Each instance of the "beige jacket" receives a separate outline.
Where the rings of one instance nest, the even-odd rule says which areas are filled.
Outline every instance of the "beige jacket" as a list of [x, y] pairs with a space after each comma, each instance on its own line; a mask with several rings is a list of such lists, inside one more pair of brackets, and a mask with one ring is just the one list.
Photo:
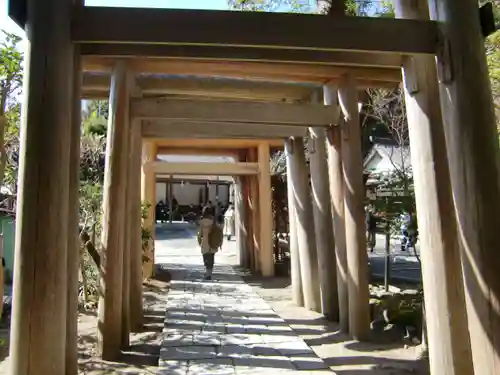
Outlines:
[[200, 245], [202, 254], [209, 253], [215, 253], [219, 250], [217, 249], [211, 249], [209, 243], [209, 235], [211, 228], [213, 224], [213, 219], [204, 218], [199, 221], [199, 227], [198, 238], [201, 238]]

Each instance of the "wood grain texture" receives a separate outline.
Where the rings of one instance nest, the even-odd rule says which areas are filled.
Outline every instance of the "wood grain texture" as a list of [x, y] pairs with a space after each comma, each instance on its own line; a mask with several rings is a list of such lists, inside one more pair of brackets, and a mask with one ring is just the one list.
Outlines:
[[[309, 163], [310, 171], [313, 213], [318, 259], [320, 291], [321, 305], [321, 313], [331, 320], [338, 321], [339, 312], [336, 269], [335, 246], [332, 217], [332, 212], [329, 185], [326, 145], [326, 132], [325, 128], [309, 128]], [[336, 116], [332, 116], [332, 123]]]
[[291, 184], [287, 188], [292, 189], [296, 214], [295, 222], [297, 234], [301, 274], [301, 281], [305, 308], [315, 311], [320, 311], [321, 306], [320, 299], [320, 292], [318, 270], [318, 263], [311, 197], [308, 174], [304, 150], [304, 143], [303, 138], [291, 138], [286, 142], [285, 147], [286, 156], [289, 160], [287, 164], [290, 168], [286, 170], [291, 176]]
[[69, 36], [72, 1], [66, 0], [50, 0], [42, 2], [31, 0], [27, 2], [28, 22], [23, 93], [24, 97], [22, 110], [16, 224], [13, 300], [10, 340], [10, 373], [18, 375], [52, 374], [65, 375], [66, 371], [67, 281], [67, 262], [71, 132], [73, 101], [73, 78], [74, 50]]
[[258, 177], [259, 203], [260, 247], [261, 271], [263, 276], [274, 276], [275, 270], [273, 252], [273, 226], [272, 203], [272, 193], [270, 167], [270, 149], [269, 144], [265, 142], [261, 142], [258, 147]]
[[106, 150], [105, 173], [103, 192], [102, 234], [101, 238], [102, 250], [99, 306], [98, 317], [98, 353], [103, 359], [110, 360], [116, 359], [120, 353], [122, 334], [123, 307], [122, 303], [123, 263], [124, 259], [123, 248], [125, 244], [124, 237], [124, 222], [126, 202], [126, 159], [128, 144], [128, 130], [125, 126], [128, 120], [127, 108], [129, 99], [126, 78], [126, 67], [124, 61], [116, 64], [112, 82], [112, 88], [109, 102], [110, 112], [108, 120], [107, 146]]
[[[291, 178], [291, 174], [287, 172], [287, 189], [288, 209], [289, 231], [289, 247], [291, 267], [290, 273], [293, 301], [297, 306], [302, 307], [304, 306], [304, 298], [302, 286], [301, 269], [296, 219], [297, 215], [295, 204], [294, 191], [292, 187], [293, 183]], [[291, 170], [291, 157], [286, 156], [287, 171]], [[290, 143], [290, 140], [286, 141]]]
[[213, 175], [226, 176], [249, 175], [259, 175], [259, 163], [249, 163], [237, 162], [233, 163], [211, 162], [174, 162], [152, 161], [146, 166], [156, 174], [181, 175]]
[[337, 111], [333, 108], [319, 104], [264, 103], [233, 101], [216, 101], [173, 99], [155, 99], [144, 98], [140, 99], [133, 99], [131, 103], [131, 115], [135, 118], [150, 120], [164, 119], [198, 121], [267, 123], [289, 125], [325, 125], [329, 123]]
[[440, 88], [444, 126], [453, 195], [458, 223], [459, 242], [462, 253], [462, 267], [464, 272], [466, 301], [473, 360], [475, 374], [497, 375], [500, 367], [500, 279], [498, 272], [500, 265], [498, 254], [498, 230], [500, 223], [500, 156], [495, 118], [483, 39], [477, 13], [477, 3], [472, 0], [457, 1], [451, 0], [428, 0], [431, 19], [441, 22], [444, 37], [449, 43], [451, 61], [441, 54], [438, 59], [438, 71], [446, 70], [451, 72], [451, 76], [444, 76]]
[[354, 339], [362, 341], [368, 340], [370, 335], [370, 318], [368, 276], [368, 260], [365, 234], [366, 230], [364, 218], [364, 204], [365, 192], [363, 182], [363, 174], [361, 140], [361, 130], [358, 109], [358, 99], [357, 94], [352, 76], [346, 75], [339, 85], [338, 90], [339, 103], [343, 114], [345, 123], [342, 127], [342, 162], [344, 186], [344, 212], [348, 274], [347, 272], [349, 296], [349, 330]]
[[140, 332], [143, 325], [143, 313], [142, 258], [143, 253], [142, 249], [141, 210], [141, 164], [142, 142], [140, 134], [140, 121], [138, 123], [131, 121], [131, 135], [130, 170], [128, 183], [130, 188], [128, 197], [129, 201], [129, 244], [131, 253], [130, 284], [130, 324], [132, 332]]
[[79, 45], [83, 55], [122, 58], [142, 58], [149, 57], [154, 58], [177, 59], [207, 60], [274, 63], [295, 63], [337, 65], [359, 67], [386, 67], [399, 68], [402, 63], [402, 55], [398, 53], [386, 53], [334, 51], [291, 49], [256, 48], [186, 45], [161, 45], [155, 44], [151, 45], [126, 43], [88, 43]]
[[[187, 10], [161, 9], [89, 7], [75, 7], [73, 13], [72, 41], [79, 43], [117, 43], [230, 46], [320, 50], [341, 50], [383, 52], [421, 53], [432, 54], [436, 52], [438, 31], [435, 23], [429, 21], [397, 20], [386, 18], [346, 17], [325, 17], [320, 15], [280, 13]], [[278, 30], [286, 30], [286, 32], [275, 32]]]
[[153, 238], [153, 239], [146, 247], [144, 254], [147, 259], [143, 263], [143, 280], [151, 278], [154, 273], [154, 257], [155, 215], [156, 193], [156, 180], [155, 173], [150, 163], [156, 159], [157, 153], [157, 145], [155, 142], [147, 141], [142, 141], [142, 148], [141, 200], [142, 204], [148, 204], [147, 218], [143, 220], [143, 225], [144, 229], [149, 231]]
[[[416, 56], [404, 63], [403, 70], [406, 105], [419, 232], [420, 254], [422, 261], [422, 277], [424, 289], [427, 334], [431, 373], [455, 375], [468, 375], [473, 373], [470, 343], [467, 321], [457, 226], [453, 213], [454, 209], [443, 124], [435, 59], [427, 56]], [[428, 7], [425, 0], [408, 1], [400, 0], [396, 2], [396, 16], [423, 19], [428, 18]]]
[[[315, 83], [321, 84], [341, 76], [346, 73], [352, 73], [362, 86], [362, 81], [371, 82], [377, 87], [379, 82], [382, 87], [388, 83], [396, 84], [402, 81], [400, 68], [394, 67], [370, 67], [317, 64], [248, 62], [210, 60], [143, 58], [128, 59], [130, 67], [138, 73], [147, 73], [161, 75], [179, 75], [208, 78], [213, 77], [275, 82]], [[117, 59], [92, 56], [86, 56], [83, 60], [85, 72], [110, 72]]]
[[166, 120], [144, 120], [142, 127], [142, 138], [160, 138], [164, 137], [169, 139], [178, 138], [209, 139], [215, 139], [223, 137], [233, 139], [237, 138], [250, 139], [254, 138], [259, 139], [283, 139], [290, 136], [304, 136], [308, 133], [306, 127], [279, 125], [237, 122], [201, 122]]
[[80, 148], [81, 126], [82, 122], [81, 113], [81, 89], [82, 77], [80, 55], [76, 46], [74, 56], [73, 75], [74, 79], [73, 86], [73, 100], [70, 147], [70, 170], [68, 224], [68, 244], [67, 267], [68, 277], [67, 306], [66, 349], [66, 375], [76, 375], [78, 372], [78, 332], [79, 276], [80, 252], [81, 247], [79, 235], [80, 211], [79, 189], [80, 187]]
[[[349, 306], [347, 258], [345, 240], [344, 201], [344, 183], [342, 167], [341, 136], [341, 130], [337, 119], [327, 131], [326, 145], [327, 149], [328, 171], [331, 202], [335, 243], [335, 251], [337, 271], [338, 302], [339, 306], [339, 325], [341, 330], [347, 334], [349, 331]], [[337, 91], [337, 87], [331, 84], [324, 86], [323, 92], [323, 96], [325, 104], [338, 106]]]

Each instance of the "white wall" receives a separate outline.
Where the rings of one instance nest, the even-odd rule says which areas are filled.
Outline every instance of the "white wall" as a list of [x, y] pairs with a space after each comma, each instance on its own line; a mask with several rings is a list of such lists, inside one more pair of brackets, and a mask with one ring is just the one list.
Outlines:
[[385, 161], [378, 153], [372, 156], [372, 158], [364, 168], [365, 172], [372, 172], [377, 173], [382, 171], [386, 171], [387, 166]]
[[[218, 192], [218, 198], [219, 196], [218, 202], [220, 202], [225, 207], [228, 203], [228, 192], [229, 186], [225, 185], [219, 185]], [[209, 187], [209, 199], [214, 205], [216, 201], [216, 185], [212, 183]]]
[[[179, 205], [191, 205], [189, 204], [198, 205], [199, 203], [199, 192], [202, 188], [202, 198], [204, 198], [204, 194], [205, 188], [203, 184], [185, 183], [183, 184], [176, 182], [173, 185], [173, 195], [177, 200]], [[168, 198], [166, 192], [166, 182], [156, 182], [156, 204], [161, 200], [166, 203]], [[219, 185], [218, 191], [219, 195], [219, 201], [222, 205], [227, 206], [229, 202], [228, 197], [229, 185]], [[208, 201], [209, 199], [214, 205], [216, 201], [216, 184], [209, 184], [209, 194]]]
[[166, 200], [166, 183], [162, 182], [157, 182], [156, 185], [156, 202], [157, 204], [160, 200], [164, 202], [165, 204]]
[[204, 190], [204, 186], [199, 184], [184, 183], [182, 186], [180, 183], [173, 183], [173, 195], [177, 200], [179, 205], [191, 205], [189, 204], [197, 205], [199, 202], [199, 194], [200, 189]]

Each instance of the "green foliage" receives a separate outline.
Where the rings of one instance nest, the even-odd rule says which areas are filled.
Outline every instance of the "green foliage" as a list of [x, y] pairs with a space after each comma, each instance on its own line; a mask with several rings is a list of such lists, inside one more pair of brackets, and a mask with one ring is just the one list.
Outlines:
[[88, 223], [91, 227], [95, 223], [99, 222], [100, 212], [101, 214], [102, 189], [102, 185], [97, 183], [92, 183], [85, 181], [81, 181], [79, 190], [80, 198], [80, 217], [87, 223], [87, 218], [92, 222]]
[[[485, 46], [489, 71], [491, 85], [497, 121], [497, 128], [500, 136], [500, 0], [492, 1], [495, 18], [497, 25], [497, 31], [488, 37], [485, 42]], [[488, 1], [482, 0], [480, 2], [481, 5]]]
[[[233, 9], [249, 11], [282, 12], [311, 13], [321, 13], [328, 14], [331, 4], [331, 0], [228, 0], [228, 5]], [[368, 15], [373, 8], [374, 0], [345, 0], [345, 9], [347, 14], [354, 15]]]
[[18, 165], [19, 153], [20, 116], [21, 114], [20, 103], [17, 102], [13, 105], [9, 106], [5, 114], [6, 122], [4, 138], [5, 162], [5, 166], [3, 180], [3, 184], [14, 196], [17, 192]]
[[248, 11], [258, 11], [273, 12], [282, 11], [286, 12], [309, 13], [313, 8], [314, 4], [314, 0], [228, 0], [228, 5], [233, 9]]
[[19, 44], [22, 40], [18, 36], [1, 31], [4, 35], [4, 40], [0, 46], [0, 156], [0, 185], [6, 187], [11, 193], [16, 194], [17, 188], [18, 161], [19, 153], [20, 113], [20, 105], [18, 98], [21, 93], [23, 73], [22, 72], [23, 54], [19, 50]]
[[[82, 116], [83, 134], [81, 138], [80, 151], [80, 226], [91, 236], [90, 240], [95, 249], [99, 250], [102, 225], [102, 207], [103, 187], [105, 163], [106, 131], [105, 127], [106, 121], [105, 117], [101, 113], [107, 115], [107, 103], [99, 104], [98, 101], [91, 101]], [[82, 272], [84, 276], [84, 282], [81, 289], [85, 291], [85, 301], [89, 297], [96, 299], [99, 280], [99, 271], [96, 266], [94, 261], [87, 251], [83, 250], [81, 256]], [[105, 107], [106, 111], [101, 111], [99, 107]], [[104, 130], [101, 132], [99, 127]]]
[[[143, 225], [141, 226], [142, 234], [142, 245], [143, 251], [146, 251], [150, 243], [153, 238], [153, 235], [151, 229], [147, 228]], [[144, 201], [143, 201], [141, 205], [141, 216], [143, 224], [145, 220], [148, 219], [149, 215], [150, 208], [152, 207], [152, 204], [148, 202]], [[144, 260], [147, 260], [147, 257], [143, 257]]]
[[23, 55], [19, 50], [19, 44], [22, 40], [18, 36], [2, 31], [4, 35], [4, 40], [0, 46], [0, 116], [4, 114], [7, 108], [5, 106], [9, 104], [9, 100], [16, 102], [15, 97], [20, 94], [20, 90], [22, 85], [22, 69]]
[[105, 147], [106, 145], [105, 138], [93, 135], [84, 135], [81, 140], [80, 161], [80, 181], [92, 184], [102, 184], [104, 180], [105, 158]]
[[88, 135], [102, 137], [106, 136], [107, 130], [107, 124], [106, 120], [102, 117], [96, 117], [92, 116], [84, 120], [83, 134]]
[[83, 116], [83, 135], [92, 135], [100, 137], [105, 137], [107, 132], [107, 121], [109, 113], [109, 106], [108, 101], [102, 100], [90, 100], [88, 104], [87, 108]]
[[406, 171], [397, 170], [392, 172], [382, 173], [376, 176], [372, 176], [375, 181], [376, 188], [375, 199], [369, 200], [365, 203], [372, 205], [384, 228], [389, 229], [390, 235], [400, 234], [402, 225], [401, 216], [404, 213], [411, 213], [416, 211], [413, 183], [413, 176], [409, 167]]

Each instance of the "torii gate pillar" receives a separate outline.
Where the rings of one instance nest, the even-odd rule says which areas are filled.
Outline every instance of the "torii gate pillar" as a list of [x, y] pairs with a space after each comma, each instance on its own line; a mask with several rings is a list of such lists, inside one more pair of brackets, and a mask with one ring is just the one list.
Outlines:
[[149, 162], [154, 161], [157, 155], [157, 145], [151, 141], [144, 141], [142, 148], [142, 168], [141, 191], [142, 204], [148, 204], [147, 216], [143, 221], [144, 230], [148, 230], [151, 236], [151, 240], [145, 249], [144, 254], [147, 259], [143, 263], [143, 278], [148, 279], [152, 277], [154, 272], [154, 251], [155, 229], [156, 182], [155, 174]]
[[260, 255], [261, 271], [263, 276], [274, 276], [273, 239], [272, 235], [273, 231], [272, 206], [271, 181], [270, 168], [270, 147], [268, 143], [261, 142], [258, 147], [258, 151], [259, 173], [258, 177], [259, 191], [259, 224], [260, 228], [259, 232], [260, 236]]
[[443, 48], [438, 57], [438, 66], [444, 127], [458, 230], [465, 284], [465, 292], [474, 369], [474, 373], [484, 375], [497, 374], [500, 366], [500, 278], [498, 274], [500, 259], [498, 255], [498, 230], [500, 226], [500, 156], [494, 110], [482, 34], [478, 14], [477, 2], [473, 0], [428, 0], [431, 19], [439, 21], [443, 35]]
[[10, 373], [18, 375], [52, 374], [66, 375], [67, 276], [68, 212], [73, 219], [75, 204], [69, 205], [69, 198], [77, 195], [75, 183], [70, 185], [71, 146], [73, 95], [73, 77], [74, 47], [70, 39], [72, 0], [48, 0], [44, 2], [32, 1], [27, 2], [29, 27], [27, 38], [31, 46], [25, 62], [24, 100], [21, 127], [19, 186], [17, 214], [13, 302], [10, 344]]

